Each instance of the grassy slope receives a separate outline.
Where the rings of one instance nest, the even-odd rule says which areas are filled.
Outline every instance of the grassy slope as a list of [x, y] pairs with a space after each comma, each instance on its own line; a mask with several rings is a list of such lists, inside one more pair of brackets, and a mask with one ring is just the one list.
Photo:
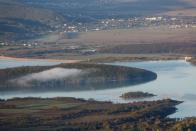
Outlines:
[[2, 0], [0, 2], [0, 18], [14, 18], [29, 19], [35, 21], [43, 22], [48, 23], [50, 21], [55, 21], [55, 18], [60, 16], [51, 11], [46, 9], [37, 8], [25, 5], [19, 2], [18, 2], [11, 0], [6, 1]]
[[49, 30], [53, 28], [51, 27], [54, 26], [59, 23], [60, 23], [65, 19], [58, 14], [50, 10], [34, 7], [27, 5], [25, 5], [19, 1], [9, 0], [8, 1], [0, 0], [0, 27], [1, 29], [0, 34], [1, 32], [0, 39], [3, 40], [7, 41], [16, 40], [24, 40], [30, 38], [34, 38], [38, 36], [41, 34], [45, 33]]
[[189, 9], [184, 8], [180, 9], [177, 9], [173, 11], [168, 11], [162, 14], [165, 14], [163, 15], [177, 16], [196, 16], [196, 1], [194, 0], [181, 0], [185, 2], [185, 3], [189, 3], [192, 7], [193, 8], [187, 8]]
[[91, 100], [87, 101], [79, 99], [69, 98], [56, 98], [50, 99], [28, 98], [23, 99], [13, 99], [5, 101], [0, 101], [0, 129], [5, 130], [5, 129], [14, 130], [18, 129], [31, 130], [51, 129], [78, 130], [115, 130], [113, 129], [123, 130], [144, 129], [148, 128], [153, 130], [158, 129], [162, 130], [165, 129], [169, 129], [174, 121], [175, 120], [164, 118], [168, 115], [176, 111], [175, 105], [181, 103], [176, 101], [170, 100], [164, 100], [149, 102], [143, 102], [124, 104], [113, 104], [109, 102], [99, 102]]

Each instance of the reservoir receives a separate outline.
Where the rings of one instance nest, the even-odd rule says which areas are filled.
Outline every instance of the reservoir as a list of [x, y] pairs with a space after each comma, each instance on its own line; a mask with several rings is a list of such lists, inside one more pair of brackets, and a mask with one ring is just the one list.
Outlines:
[[[121, 87], [113, 89], [99, 90], [80, 91], [74, 92], [56, 92], [34, 93], [30, 93], [16, 92], [8, 93], [10, 92], [2, 93], [0, 91], [0, 99], [7, 99], [15, 97], [46, 97], [44, 98], [51, 97], [72, 97], [88, 99], [92, 98], [96, 100], [103, 101], [112, 101], [116, 103], [120, 103], [136, 101], [153, 100], [170, 98], [172, 99], [184, 101], [183, 103], [177, 106], [178, 111], [169, 117], [183, 117], [196, 116], [196, 76], [196, 67], [182, 60], [172, 60], [170, 61], [154, 61], [132, 62], [122, 62], [108, 63], [114, 65], [120, 65], [130, 67], [135, 67], [149, 70], [157, 73], [157, 79], [153, 81], [143, 84], [125, 87]], [[58, 62], [26, 61], [4, 60], [0, 60], [0, 67], [1, 69], [19, 66], [26, 66], [47, 65], [52, 65], [59, 64]], [[152, 93], [158, 96], [151, 98], [141, 99], [124, 100], [118, 96], [121, 96], [123, 93], [132, 91], [140, 91]]]

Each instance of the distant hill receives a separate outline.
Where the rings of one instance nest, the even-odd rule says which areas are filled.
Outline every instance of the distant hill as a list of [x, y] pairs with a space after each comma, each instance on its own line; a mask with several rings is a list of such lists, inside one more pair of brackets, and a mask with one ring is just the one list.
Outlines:
[[57, 14], [50, 10], [33, 7], [22, 2], [17, 1], [13, 0], [4, 1], [6, 0], [0, 0], [0, 18], [13, 18], [26, 19], [34, 21], [38, 21], [44, 23], [52, 23], [58, 21], [55, 19], [61, 20], [61, 17]]
[[13, 40], [21, 39], [32, 38], [51, 29], [56, 25], [64, 20], [61, 16], [57, 14], [52, 11], [45, 9], [38, 8], [23, 4], [24, 3], [20, 2], [9, 0], [8, 1], [0, 0], [0, 29], [1, 27], [0, 34], [0, 40], [3, 39], [10, 40], [15, 39]]
[[[178, 14], [180, 13], [175, 11], [181, 11], [185, 10], [190, 12], [195, 9], [196, 5], [193, 0], [132, 0], [0, 0], [0, 29], [1, 27], [0, 35], [0, 39], [15, 39], [30, 38], [42, 34], [51, 29], [59, 25], [67, 22], [70, 23], [88, 23], [108, 18], [125, 18], [137, 16], [149, 16], [166, 13], [167, 15]], [[29, 22], [32, 23], [37, 26], [29, 26]], [[28, 22], [23, 23], [27, 20]]]

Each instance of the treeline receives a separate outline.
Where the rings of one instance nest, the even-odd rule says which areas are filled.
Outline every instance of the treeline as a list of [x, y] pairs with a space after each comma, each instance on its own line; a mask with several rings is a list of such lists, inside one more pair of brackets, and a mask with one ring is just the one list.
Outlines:
[[129, 99], [134, 98], [132, 99], [137, 98], [143, 98], [152, 97], [156, 95], [146, 92], [136, 91], [138, 92], [128, 92], [121, 95], [120, 97], [124, 99]]
[[[74, 64], [62, 64], [54, 66], [48, 66], [42, 67], [44, 66], [25, 67], [13, 68], [0, 70], [0, 84], [1, 82], [0, 89], [2, 91], [17, 90], [21, 90], [25, 89], [26, 90], [42, 91], [57, 90], [64, 90], [68, 91], [73, 90], [78, 90], [99, 89], [112, 88], [130, 85], [137, 84], [150, 81], [156, 79], [157, 75], [153, 72], [141, 69], [118, 66], [107, 65], [101, 64], [76, 63]], [[22, 77], [24, 77], [33, 73], [37, 73], [51, 69], [56, 68], [59, 67], [67, 69], [79, 69], [83, 71], [84, 72], [82, 75], [78, 75], [73, 77], [68, 77], [61, 79], [56, 79], [48, 81], [41, 81], [37, 80], [31, 81], [30, 85], [26, 86], [26, 84], [22, 85], [18, 85], [17, 81]]]

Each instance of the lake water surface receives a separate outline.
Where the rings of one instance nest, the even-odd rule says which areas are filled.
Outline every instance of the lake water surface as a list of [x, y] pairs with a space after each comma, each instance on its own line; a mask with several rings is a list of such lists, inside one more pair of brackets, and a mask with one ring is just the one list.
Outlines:
[[[155, 81], [153, 81], [143, 84], [133, 86], [125, 87], [121, 87], [113, 89], [103, 90], [79, 91], [81, 92], [57, 92], [35, 93], [25, 93], [21, 92], [3, 93], [0, 92], [0, 98], [6, 99], [16, 97], [42, 97], [47, 98], [60, 96], [65, 97], [72, 97], [88, 99], [91, 98], [102, 101], [112, 101], [117, 103], [122, 102], [138, 101], [145, 100], [154, 100], [168, 98], [185, 101], [183, 103], [177, 106], [178, 110], [175, 114], [171, 115], [171, 117], [181, 117], [196, 116], [196, 67], [182, 60], [173, 60], [171, 61], [155, 61], [133, 62], [116, 62], [111, 64], [116, 65], [121, 65], [130, 67], [134, 67], [141, 68], [153, 71], [153, 72], [157, 73], [158, 77]], [[50, 65], [59, 64], [54, 62], [28, 61], [23, 62], [11, 60], [0, 60], [0, 68], [5, 68], [18, 66], [29, 65]], [[128, 91], [142, 91], [152, 93], [158, 95], [152, 98], [147, 99], [123, 100], [119, 96]]]

